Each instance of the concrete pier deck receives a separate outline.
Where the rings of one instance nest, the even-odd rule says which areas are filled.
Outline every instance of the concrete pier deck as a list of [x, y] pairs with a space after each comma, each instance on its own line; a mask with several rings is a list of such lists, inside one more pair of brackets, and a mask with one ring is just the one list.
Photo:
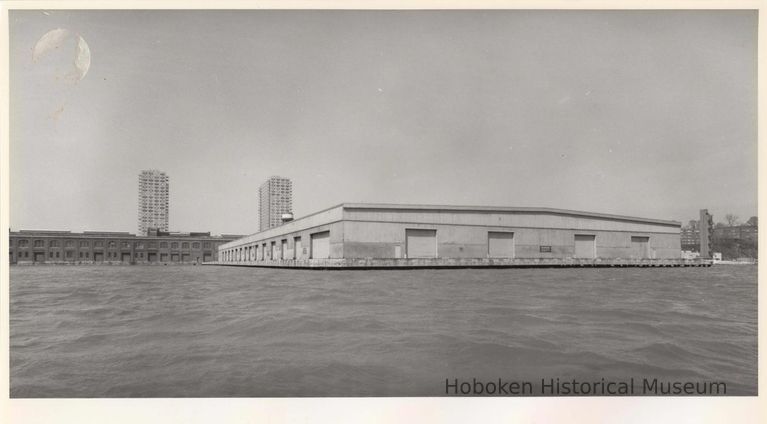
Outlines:
[[287, 268], [321, 270], [362, 270], [385, 269], [429, 269], [462, 268], [562, 268], [603, 267], [708, 267], [712, 265], [712, 261], [699, 259], [565, 259], [477, 258], [427, 258], [393, 259], [357, 258], [359, 259], [322, 259], [255, 261], [223, 262], [204, 262], [203, 265], [213, 265], [270, 268]]

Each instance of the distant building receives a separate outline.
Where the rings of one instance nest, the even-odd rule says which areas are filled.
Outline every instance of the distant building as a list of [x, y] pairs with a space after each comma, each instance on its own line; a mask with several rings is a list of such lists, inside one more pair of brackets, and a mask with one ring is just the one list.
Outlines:
[[165, 173], [158, 170], [144, 170], [139, 174], [138, 189], [138, 235], [146, 235], [148, 230], [152, 228], [162, 231], [169, 231], [169, 178]]
[[681, 249], [684, 251], [691, 251], [700, 252], [700, 230], [696, 227], [683, 227], [680, 234], [681, 244]]
[[741, 225], [737, 226], [721, 227], [714, 228], [714, 238], [718, 240], [735, 240], [756, 242], [758, 238], [758, 227], [749, 225]]
[[259, 190], [259, 198], [260, 202], [259, 209], [259, 216], [260, 232], [283, 224], [283, 214], [292, 214], [292, 183], [290, 179], [277, 176], [272, 176], [262, 184]]
[[710, 259], [712, 251], [713, 227], [713, 216], [709, 214], [707, 209], [700, 209], [700, 218], [698, 226], [700, 230], [699, 232], [700, 236], [700, 257], [706, 259]]
[[66, 231], [34, 231], [23, 230], [10, 233], [9, 259], [11, 264], [193, 264], [217, 260], [218, 246], [241, 237], [236, 235], [211, 236], [209, 232], [186, 233], [171, 233], [154, 230], [147, 236], [136, 235], [125, 232], [95, 232], [73, 233]]

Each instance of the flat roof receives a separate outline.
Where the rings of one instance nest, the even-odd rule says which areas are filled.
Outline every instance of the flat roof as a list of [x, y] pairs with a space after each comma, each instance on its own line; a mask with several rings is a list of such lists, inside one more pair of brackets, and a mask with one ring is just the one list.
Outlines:
[[519, 213], [538, 213], [575, 216], [633, 222], [647, 223], [681, 227], [681, 222], [670, 220], [664, 220], [617, 215], [551, 208], [535, 207], [480, 206], [454, 205], [397, 204], [377, 203], [351, 203], [347, 202], [332, 206], [295, 219], [278, 226], [246, 235], [241, 238], [254, 236], [280, 227], [285, 224], [298, 222], [305, 219], [337, 208], [350, 209], [367, 209], [409, 211], [453, 211], [490, 213], [494, 212]]
[[542, 213], [564, 215], [569, 215], [625, 221], [630, 221], [666, 225], [681, 226], [681, 222], [670, 220], [665, 220], [589, 212], [553, 208], [537, 207], [517, 207], [495, 206], [439, 205], [409, 204], [362, 203], [343, 203], [329, 209], [337, 207], [342, 207], [345, 209], [379, 209], [402, 210], [427, 211], [452, 211], [481, 212], [490, 213], [495, 212]]

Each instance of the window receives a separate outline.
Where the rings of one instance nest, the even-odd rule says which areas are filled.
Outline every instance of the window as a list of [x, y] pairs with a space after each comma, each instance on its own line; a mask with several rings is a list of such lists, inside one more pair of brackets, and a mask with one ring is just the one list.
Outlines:
[[116, 242], [114, 241], [109, 241], [108, 243], [108, 247], [111, 248], [115, 248], [116, 246]]
[[189, 249], [189, 243], [187, 242], [183, 242], [182, 245], [182, 249]]
[[43, 240], [35, 240], [34, 243], [34, 247], [44, 247], [44, 243]]
[[53, 252], [49, 252], [49, 258], [53, 258]]
[[142, 242], [136, 242], [135, 244], [135, 248], [139, 249], [143, 249], [144, 247], [144, 243]]
[[154, 249], [157, 248], [157, 243], [155, 242], [150, 242], [149, 241], [148, 246], [150, 249]]
[[171, 244], [171, 248], [174, 249], [178, 249], [178, 242], [172, 242]]
[[50, 240], [49, 243], [49, 247], [59, 247], [60, 245], [58, 240]]
[[126, 241], [122, 241], [124, 242], [121, 242], [121, 248], [128, 248], [130, 247], [130, 243]]
[[100, 241], [95, 241], [94, 243], [94, 247], [100, 248], [103, 247], [103, 241], [99, 240]]
[[66, 240], [68, 241], [65, 241], [65, 247], [69, 248], [74, 247], [74, 241], [70, 240]]
[[87, 241], [80, 241], [80, 246], [81, 248], [85, 248], [89, 247], [89, 242]]
[[168, 242], [160, 242], [159, 246], [161, 247], [159, 248], [167, 248], [168, 246]]
[[194, 249], [198, 249], [200, 248], [200, 244], [199, 242], [196, 242], [192, 243], [192, 248]]
[[203, 244], [203, 248], [207, 248], [206, 249], [211, 247], [211, 243], [209, 242], [204, 242]]
[[66, 258], [72, 258], [73, 256], [73, 252], [71, 251], [66, 251], [65, 254]]
[[18, 247], [28, 247], [29, 243], [29, 240], [19, 240], [18, 243]]

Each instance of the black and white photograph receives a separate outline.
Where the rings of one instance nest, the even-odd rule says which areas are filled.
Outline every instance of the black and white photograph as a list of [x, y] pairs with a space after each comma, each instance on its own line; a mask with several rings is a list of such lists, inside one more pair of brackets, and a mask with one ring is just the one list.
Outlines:
[[371, 398], [758, 397], [758, 138], [758, 9], [617, 10], [513, 9], [11, 9], [7, 10], [9, 103], [7, 191], [7, 290], [10, 399], [237, 398]]

